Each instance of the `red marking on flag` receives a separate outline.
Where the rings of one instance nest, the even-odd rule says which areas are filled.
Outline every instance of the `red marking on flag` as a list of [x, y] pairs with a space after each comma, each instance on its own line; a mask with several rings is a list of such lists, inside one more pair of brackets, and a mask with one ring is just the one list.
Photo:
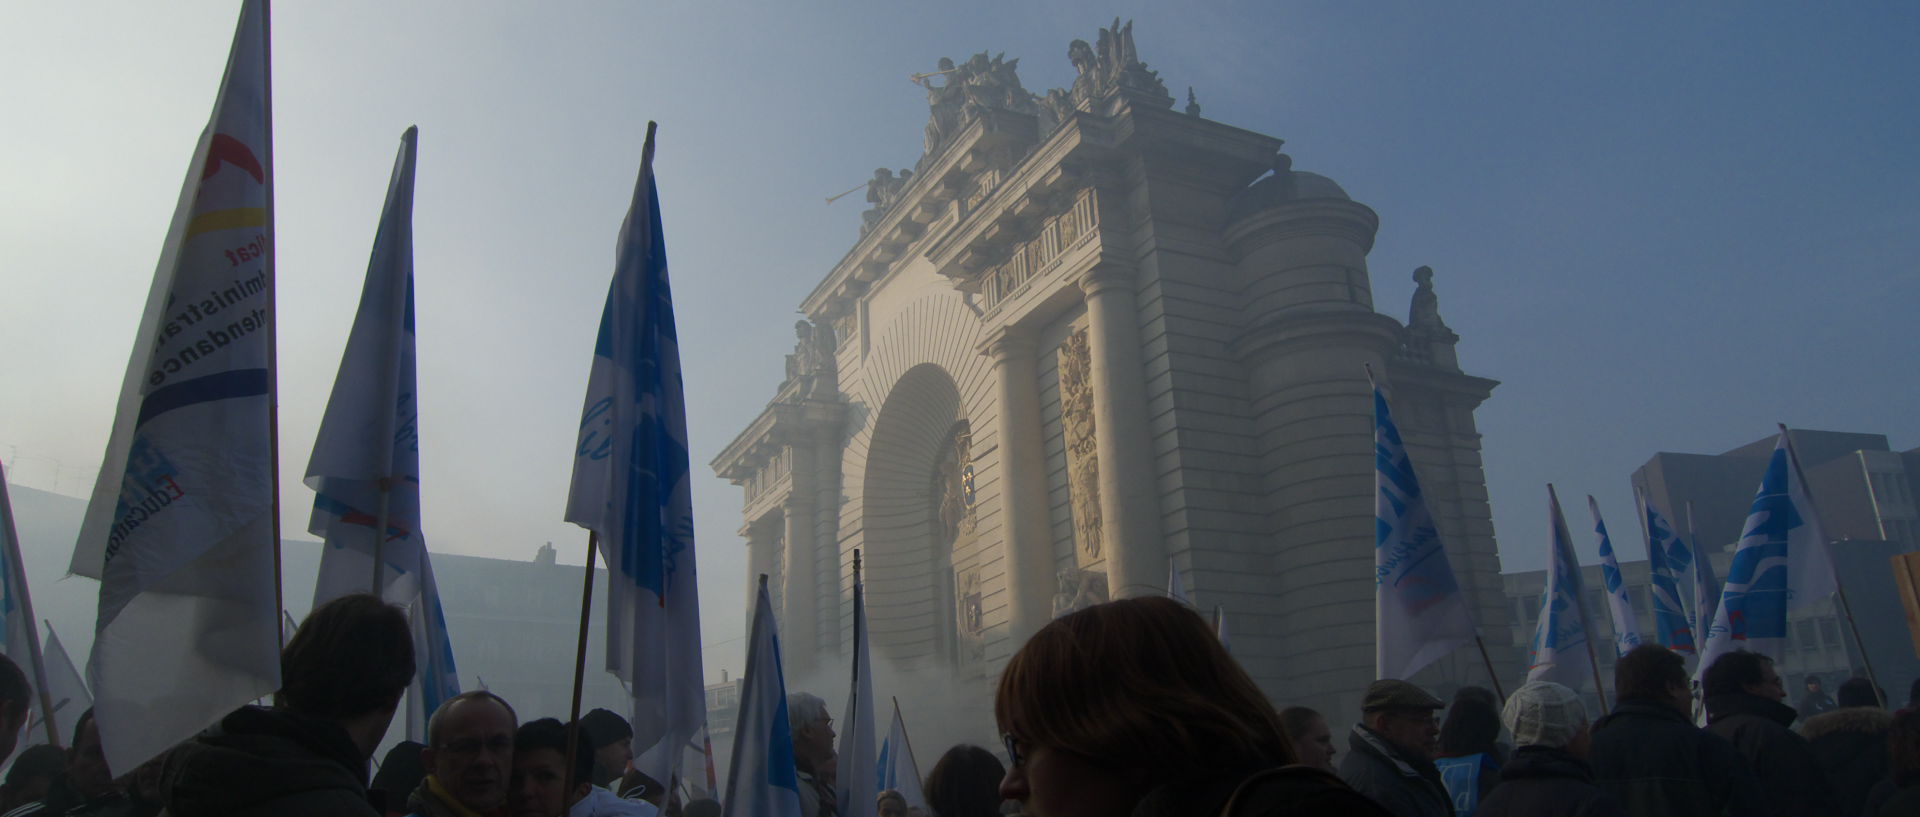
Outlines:
[[203, 170], [202, 179], [208, 178], [217, 172], [221, 163], [230, 164], [246, 172], [253, 177], [256, 182], [264, 183], [264, 168], [250, 149], [236, 138], [216, 132], [211, 139], [206, 163]]

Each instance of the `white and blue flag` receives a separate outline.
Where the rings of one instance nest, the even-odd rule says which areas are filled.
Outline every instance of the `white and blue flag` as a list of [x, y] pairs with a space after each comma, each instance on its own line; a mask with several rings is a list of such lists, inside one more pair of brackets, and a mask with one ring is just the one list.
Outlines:
[[1693, 618], [1697, 649], [1702, 650], [1711, 639], [1711, 632], [1721, 597], [1721, 585], [1715, 573], [1708, 551], [1701, 543], [1693, 526], [1691, 502], [1687, 506], [1688, 526], [1688, 537], [1695, 545], [1695, 556], [1692, 575], [1694, 611]]
[[1631, 605], [1627, 588], [1605, 525], [1594, 498], [1589, 494], [1588, 499], [1597, 537], [1603, 577], [1615, 639], [1616, 655], [1623, 656], [1642, 642], [1636, 614]]
[[[0, 550], [0, 602], [0, 649], [25, 675], [32, 692], [48, 689], [45, 665], [37, 630], [6, 479], [4, 464], [0, 464]], [[37, 716], [29, 720], [44, 722], [46, 698], [34, 694], [29, 696], [28, 709]], [[36, 742], [30, 730], [22, 747]], [[56, 736], [49, 736], [48, 742], [60, 745], [64, 742]], [[0, 757], [0, 763], [8, 758]]]
[[1540, 614], [1530, 649], [1528, 682], [1551, 681], [1577, 690], [1593, 677], [1590, 636], [1583, 607], [1582, 576], [1564, 517], [1553, 486], [1549, 485], [1551, 538], [1549, 560]]
[[1376, 677], [1402, 679], [1476, 639], [1476, 629], [1466, 600], [1453, 571], [1384, 395], [1376, 385], [1373, 390], [1375, 409], [1376, 477]]
[[705, 724], [705, 704], [684, 394], [658, 197], [653, 169], [653, 127], [650, 122], [631, 206], [617, 241], [615, 268], [600, 324], [577, 442], [566, 520], [596, 532], [609, 568], [607, 668], [628, 684], [636, 768], [667, 785], [675, 778], [684, 751]]
[[267, 6], [264, 0], [245, 0], [210, 123], [195, 149], [138, 328], [106, 452], [75, 547], [69, 572], [101, 579], [95, 640], [89, 670], [105, 760], [115, 776], [126, 773], [237, 708], [281, 687], [276, 561], [274, 416], [272, 158]]
[[1801, 481], [1786, 431], [1782, 431], [1769, 461], [1733, 557], [1700, 666], [1702, 674], [1721, 654], [1742, 649], [1770, 656], [1777, 662], [1783, 659], [1789, 610], [1802, 608], [1829, 597], [1837, 588], [1828, 546], [1806, 487]]
[[1680, 536], [1644, 493], [1636, 488], [1636, 498], [1647, 539], [1650, 575], [1650, 596], [1656, 638], [1670, 649], [1686, 655], [1694, 654], [1696, 650], [1692, 626], [1680, 593], [1680, 578], [1692, 568], [1693, 556], [1689, 543]]
[[771, 601], [766, 586], [766, 575], [760, 575], [747, 650], [745, 673], [742, 677], [730, 770], [723, 804], [723, 817], [801, 817], [799, 787], [782, 665]]
[[888, 737], [880, 746], [878, 754], [878, 784], [880, 789], [899, 791], [909, 807], [928, 811], [925, 795], [921, 786], [921, 779], [897, 702], [893, 705], [893, 715]]
[[837, 751], [840, 772], [836, 777], [836, 794], [840, 817], [875, 817], [880, 786], [876, 760], [872, 673], [863, 585], [858, 568], [859, 551], [855, 550], [856, 563], [852, 613], [853, 658], [849, 696], [840, 730]]
[[461, 691], [421, 525], [420, 474], [412, 236], [417, 129], [410, 127], [402, 135], [356, 314], [304, 480], [317, 493], [308, 529], [325, 543], [314, 594], [314, 607], [348, 594], [375, 592], [375, 573], [379, 574], [377, 593], [388, 602], [407, 607], [414, 637], [417, 671], [407, 703], [406, 734], [411, 740], [424, 740], [426, 719], [439, 703]]
[[[48, 622], [44, 644], [45, 683], [48, 694], [46, 702], [52, 709], [55, 734], [59, 737], [54, 743], [64, 747], [70, 743], [79, 715], [93, 707], [93, 698], [81, 674]], [[28, 728], [29, 736], [44, 732], [44, 716], [37, 706]]]

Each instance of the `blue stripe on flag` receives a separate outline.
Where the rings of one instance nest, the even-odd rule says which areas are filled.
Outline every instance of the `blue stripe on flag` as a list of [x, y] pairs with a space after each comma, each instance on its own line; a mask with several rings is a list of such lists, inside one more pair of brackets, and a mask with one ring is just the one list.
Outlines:
[[214, 374], [163, 387], [152, 392], [143, 401], [135, 426], [142, 425], [154, 417], [169, 411], [205, 402], [263, 395], [268, 393], [269, 373], [266, 368], [236, 370]]

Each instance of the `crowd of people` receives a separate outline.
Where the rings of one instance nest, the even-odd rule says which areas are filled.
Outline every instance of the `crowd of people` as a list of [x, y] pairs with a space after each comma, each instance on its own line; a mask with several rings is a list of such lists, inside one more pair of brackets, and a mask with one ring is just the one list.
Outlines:
[[[1193, 610], [1173, 599], [1137, 598], [1096, 605], [1052, 621], [1020, 648], [1002, 671], [993, 705], [1002, 752], [965, 744], [946, 750], [924, 780], [917, 804], [895, 789], [877, 793], [878, 817], [1105, 817], [1339, 815], [1407, 817], [1609, 816], [1874, 817], [1920, 813], [1920, 681], [1900, 711], [1888, 712], [1884, 694], [1864, 679], [1849, 679], [1829, 698], [1815, 678], [1795, 708], [1769, 658], [1741, 650], [1724, 655], [1707, 668], [1700, 687], [1706, 727], [1695, 725], [1695, 694], [1682, 656], [1657, 645], [1640, 645], [1617, 661], [1613, 711], [1593, 719], [1576, 691], [1552, 682], [1527, 683], [1505, 698], [1477, 686], [1461, 689], [1447, 702], [1408, 680], [1381, 679], [1367, 688], [1342, 751], [1329, 714], [1301, 707], [1276, 709]], [[283, 685], [272, 707], [248, 706], [127, 775], [110, 776], [90, 711], [78, 716], [68, 748], [34, 745], [19, 753], [0, 788], [4, 817], [286, 816], [460, 817], [720, 817], [722, 806], [710, 798], [688, 799], [633, 768], [632, 730], [615, 712], [594, 709], [572, 726], [550, 717], [522, 722], [510, 703], [487, 690], [465, 692], [441, 704], [428, 721], [425, 744], [404, 742], [389, 751], [370, 780], [367, 772], [415, 673], [412, 639], [402, 610], [371, 596], [347, 596], [317, 608], [288, 643], [282, 657]], [[850, 810], [837, 800], [833, 719], [822, 698], [798, 691], [787, 702], [802, 817], [838, 817]], [[9, 758], [28, 713], [30, 688], [18, 667], [0, 656], [0, 750]]]

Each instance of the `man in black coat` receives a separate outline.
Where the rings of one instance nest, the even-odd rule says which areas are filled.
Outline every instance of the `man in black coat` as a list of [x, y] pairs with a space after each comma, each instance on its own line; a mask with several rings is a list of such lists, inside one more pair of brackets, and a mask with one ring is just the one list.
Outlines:
[[1370, 685], [1363, 699], [1363, 720], [1350, 735], [1350, 751], [1340, 763], [1340, 776], [1354, 789], [1378, 803], [1397, 817], [1454, 817], [1453, 805], [1432, 758], [1438, 751], [1439, 723], [1434, 713], [1445, 705], [1438, 699], [1410, 682], [1386, 678]]
[[282, 651], [281, 707], [242, 707], [196, 738], [173, 749], [162, 773], [161, 798], [170, 815], [240, 817], [379, 816], [367, 795], [367, 763], [386, 732], [415, 671], [412, 637], [405, 613], [374, 596], [362, 594], [338, 598], [314, 610]]
[[1789, 729], [1798, 712], [1781, 701], [1787, 696], [1771, 658], [1758, 653], [1738, 650], [1719, 656], [1702, 677], [1709, 731], [1728, 739], [1747, 760], [1775, 814], [1785, 817], [1812, 817], [1830, 814], [1832, 791], [1807, 741]]
[[1596, 783], [1611, 794], [1626, 813], [1642, 817], [1689, 817], [1730, 814], [1746, 817], [1773, 813], [1761, 796], [1749, 768], [1728, 740], [1695, 727], [1688, 717], [1692, 699], [1683, 658], [1660, 645], [1642, 644], [1620, 659], [1615, 668], [1616, 705], [1612, 713], [1593, 724], [1590, 761]]
[[1499, 783], [1474, 813], [1476, 817], [1622, 817], [1623, 813], [1607, 792], [1594, 785], [1591, 769], [1584, 760], [1591, 748], [1591, 736], [1584, 706], [1575, 691], [1552, 682], [1532, 682], [1515, 691], [1505, 704], [1501, 717], [1518, 747], [1501, 771]]
[[1893, 715], [1881, 707], [1873, 685], [1865, 679], [1855, 678], [1843, 683], [1838, 690], [1838, 708], [1805, 721], [1799, 728], [1799, 734], [1807, 740], [1820, 767], [1834, 791], [1834, 814], [1852, 817], [1864, 811], [1868, 793], [1882, 781], [1890, 778], [1890, 756], [1888, 740]]
[[1799, 718], [1804, 721], [1837, 708], [1835, 699], [1824, 692], [1822, 682], [1818, 675], [1809, 674], [1804, 681], [1805, 692], [1796, 707]]

